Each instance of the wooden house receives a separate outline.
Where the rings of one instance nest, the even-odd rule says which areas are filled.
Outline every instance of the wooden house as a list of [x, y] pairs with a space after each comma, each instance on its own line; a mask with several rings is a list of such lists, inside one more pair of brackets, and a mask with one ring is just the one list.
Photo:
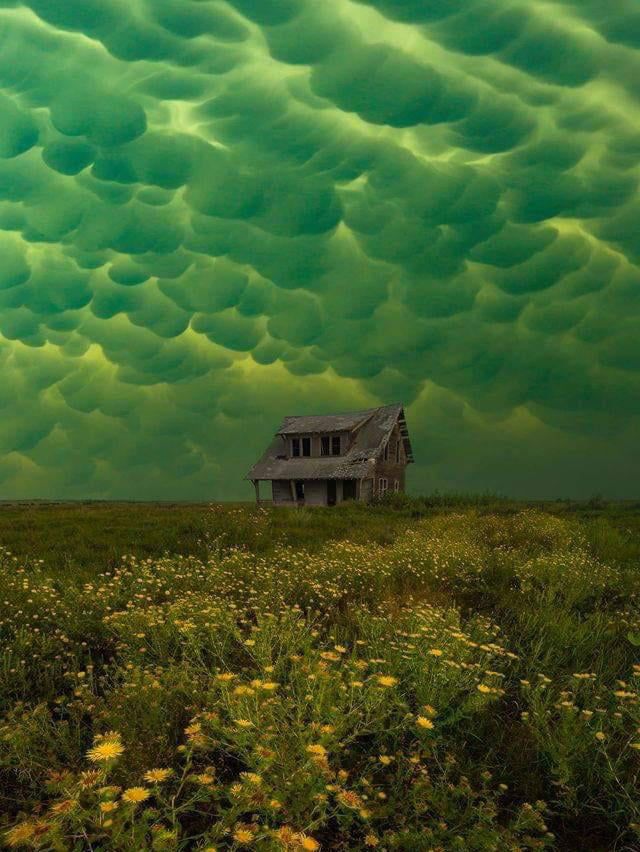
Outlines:
[[[254, 482], [257, 503], [294, 506], [306, 505], [331, 506], [348, 499], [365, 501], [390, 491], [405, 491], [405, 467], [414, 460], [402, 404], [395, 404], [362, 411], [330, 415], [287, 416], [263, 456], [251, 469], [245, 478]], [[261, 500], [260, 484], [263, 480], [271, 482], [271, 499]]]

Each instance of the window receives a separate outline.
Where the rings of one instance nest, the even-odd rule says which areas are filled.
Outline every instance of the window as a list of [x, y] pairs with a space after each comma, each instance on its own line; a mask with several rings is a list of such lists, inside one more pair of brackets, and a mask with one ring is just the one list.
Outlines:
[[387, 442], [384, 447], [384, 460], [387, 461], [389, 457], [389, 443]]
[[330, 440], [329, 436], [321, 436], [321, 455], [326, 456], [330, 455]]
[[394, 482], [394, 492], [398, 493], [400, 489], [400, 485], [399, 480], [395, 479]]
[[300, 457], [300, 438], [292, 438], [292, 457]]
[[395, 452], [396, 463], [400, 461], [400, 442], [399, 439], [396, 443]]
[[302, 456], [307, 457], [311, 456], [311, 437], [302, 437]]
[[386, 494], [388, 487], [388, 478], [379, 478], [379, 485], [378, 490], [380, 495], [383, 496]]
[[332, 455], [341, 455], [341, 435], [336, 435], [331, 437], [331, 449]]

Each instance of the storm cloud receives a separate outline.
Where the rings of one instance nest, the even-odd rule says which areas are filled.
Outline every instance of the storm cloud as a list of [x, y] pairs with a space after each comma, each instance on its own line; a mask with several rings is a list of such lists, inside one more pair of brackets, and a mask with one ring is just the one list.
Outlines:
[[640, 473], [640, 19], [636, 0], [605, 4], [595, 0], [324, 0], [0, 0], [0, 496], [220, 498], [250, 496], [242, 477], [284, 414], [357, 408], [404, 400], [418, 463], [411, 472], [413, 489], [490, 488], [520, 495], [634, 495]]

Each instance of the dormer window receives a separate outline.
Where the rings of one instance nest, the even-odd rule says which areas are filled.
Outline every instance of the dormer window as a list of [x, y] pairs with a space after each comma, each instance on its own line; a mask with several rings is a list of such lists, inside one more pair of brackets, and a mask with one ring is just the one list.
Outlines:
[[291, 445], [292, 457], [311, 457], [311, 437], [304, 437], [302, 438], [292, 438]]
[[341, 435], [326, 435], [320, 437], [320, 452], [321, 456], [334, 456], [341, 455]]

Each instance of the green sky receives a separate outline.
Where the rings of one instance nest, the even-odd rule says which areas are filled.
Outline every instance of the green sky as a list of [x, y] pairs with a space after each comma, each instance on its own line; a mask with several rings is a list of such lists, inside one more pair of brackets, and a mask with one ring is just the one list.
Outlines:
[[640, 474], [640, 5], [636, 0], [85, 0], [0, 0], [0, 497], [239, 498], [253, 493], [241, 479], [285, 414], [346, 410], [403, 400], [418, 462], [410, 470], [411, 490], [491, 489], [519, 496], [638, 496]]

